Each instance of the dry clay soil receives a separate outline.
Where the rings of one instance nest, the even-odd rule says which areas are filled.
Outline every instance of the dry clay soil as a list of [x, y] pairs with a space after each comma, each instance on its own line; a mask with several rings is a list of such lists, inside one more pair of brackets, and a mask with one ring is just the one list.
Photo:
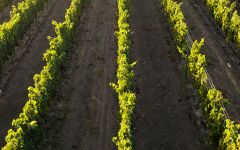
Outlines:
[[[117, 41], [114, 35], [114, 31], [117, 30], [117, 18], [115, 14], [117, 11], [117, 1], [107, 0], [89, 0], [85, 7], [75, 39], [75, 46], [72, 48], [68, 62], [63, 72], [63, 79], [50, 106], [46, 129], [47, 137], [45, 144], [41, 145], [40, 149], [56, 149], [63, 150], [70, 149], [93, 150], [97, 149], [102, 150], [110, 150], [117, 149], [112, 142], [112, 137], [117, 134], [119, 123], [117, 115], [118, 113], [118, 106], [117, 97], [113, 90], [109, 87], [109, 83], [116, 81]], [[199, 130], [194, 119], [193, 110], [190, 101], [195, 97], [187, 92], [192, 90], [191, 84], [187, 81], [181, 68], [183, 67], [175, 45], [171, 36], [166, 19], [161, 11], [159, 2], [155, 0], [131, 0], [130, 7], [130, 23], [133, 33], [131, 37], [132, 41], [132, 60], [138, 60], [137, 65], [134, 70], [136, 75], [135, 79], [136, 83], [137, 102], [136, 110], [134, 116], [134, 134], [136, 145], [136, 149], [141, 150], [201, 150], [206, 149], [200, 136]]]

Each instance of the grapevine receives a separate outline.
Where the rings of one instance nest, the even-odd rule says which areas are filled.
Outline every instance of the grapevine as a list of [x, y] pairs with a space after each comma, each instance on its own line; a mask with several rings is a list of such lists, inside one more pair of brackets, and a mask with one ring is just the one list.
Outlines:
[[[238, 124], [237, 124], [225, 117], [224, 112], [224, 108], [222, 104], [226, 104], [227, 100], [223, 97], [221, 91], [214, 88], [209, 88], [207, 81], [208, 77], [205, 70], [206, 62], [205, 55], [201, 54], [200, 50], [204, 43], [204, 38], [200, 42], [196, 41], [192, 44], [187, 40], [188, 34], [187, 26], [181, 8], [181, 4], [176, 3], [172, 0], [162, 0], [161, 3], [168, 17], [175, 39], [178, 49], [187, 63], [187, 68], [191, 78], [198, 92], [201, 102], [202, 109], [206, 118], [207, 123], [207, 127], [210, 131], [209, 135], [212, 140], [208, 143], [214, 147], [222, 150], [227, 149], [231, 150], [240, 149], [239, 140], [240, 135], [239, 132], [240, 129]], [[189, 49], [189, 52], [186, 50]]]
[[57, 83], [57, 76], [60, 70], [61, 65], [64, 63], [66, 55], [72, 43], [73, 34], [79, 21], [79, 19], [84, 0], [72, 0], [70, 7], [66, 12], [65, 19], [62, 23], [52, 22], [55, 27], [55, 31], [57, 36], [54, 38], [49, 38], [50, 43], [50, 47], [44, 54], [44, 60], [46, 61], [46, 65], [45, 65], [40, 73], [34, 76], [34, 86], [30, 86], [28, 89], [28, 101], [23, 108], [23, 112], [19, 116], [18, 118], [13, 120], [12, 125], [12, 129], [8, 130], [8, 134], [6, 137], [6, 144], [3, 148], [3, 150], [37, 149], [35, 144], [41, 142], [44, 136], [42, 129], [44, 128], [44, 121], [49, 100]]
[[236, 9], [236, 2], [231, 3], [231, 1], [229, 0], [220, 0], [222, 1], [216, 0], [204, 0], [205, 3], [208, 8], [211, 12], [214, 18], [219, 25], [226, 34], [227, 41], [231, 40], [236, 43], [236, 44], [238, 48], [237, 52], [239, 52], [240, 44], [240, 29], [239, 31], [240, 25], [240, 17]]
[[21, 2], [16, 6], [12, 6], [12, 11], [10, 12], [11, 16], [10, 20], [0, 25], [0, 69], [2, 69], [3, 63], [9, 58], [6, 56], [11, 55], [15, 47], [23, 37], [23, 35], [27, 30], [33, 21], [37, 14], [43, 7], [45, 0], [25, 0]]
[[132, 129], [132, 122], [133, 110], [135, 106], [136, 96], [134, 92], [132, 91], [133, 85], [133, 81], [134, 73], [131, 68], [135, 65], [135, 61], [134, 63], [130, 63], [129, 57], [131, 44], [130, 39], [130, 28], [128, 22], [129, 15], [128, 8], [128, 0], [118, 0], [118, 18], [119, 16], [118, 22], [118, 26], [119, 30], [116, 33], [118, 40], [118, 57], [117, 61], [118, 65], [117, 74], [117, 78], [118, 80], [116, 84], [111, 83], [111, 85], [116, 91], [118, 95], [120, 110], [120, 128], [116, 137], [113, 137], [113, 142], [117, 145], [118, 149], [119, 150], [132, 150], [134, 149]]

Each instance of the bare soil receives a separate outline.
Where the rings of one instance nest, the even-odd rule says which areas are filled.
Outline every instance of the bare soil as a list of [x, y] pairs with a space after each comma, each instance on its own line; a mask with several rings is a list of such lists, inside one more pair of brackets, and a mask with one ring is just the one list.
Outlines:
[[135, 126], [134, 135], [137, 150], [201, 150], [206, 149], [200, 136], [199, 127], [197, 127], [196, 122], [193, 118], [194, 114], [193, 113], [192, 104], [189, 102], [195, 97], [187, 92], [192, 90], [191, 84], [187, 82], [182, 63], [175, 44], [170, 32], [168, 23], [164, 14], [160, 9], [160, 2], [157, 0], [131, 0], [130, 5], [131, 10], [130, 13], [130, 25], [132, 28], [133, 33], [132, 38], [132, 59], [137, 61], [137, 65], [134, 70], [135, 74], [137, 89], [136, 87], [137, 96], [136, 109], [134, 122]]
[[10, 4], [4, 8], [3, 9], [0, 13], [0, 23], [7, 21], [10, 19], [10, 12], [12, 9], [12, 5], [17, 6], [18, 3], [24, 0], [12, 0]]
[[[116, 81], [117, 41], [114, 35], [117, 24], [117, 19], [115, 15], [117, 11], [117, 1], [109, 0], [89, 0], [85, 8], [74, 40], [75, 44], [71, 50], [66, 66], [60, 75], [62, 79], [50, 104], [46, 127], [46, 140], [44, 144], [39, 146], [39, 149], [67, 150], [71, 149], [92, 150], [111, 150], [116, 149], [111, 138], [117, 134], [119, 123], [117, 119], [118, 107], [117, 97], [109, 86], [110, 82]], [[202, 115], [191, 85], [184, 72], [184, 63], [178, 53], [169, 29], [169, 25], [163, 11], [160, 8], [160, 0], [130, 0], [130, 24], [133, 32], [131, 36], [132, 42], [132, 60], [137, 60], [137, 65], [134, 69], [136, 86], [137, 99], [134, 117], [134, 137], [137, 150], [206, 150], [205, 140], [203, 136], [205, 132], [202, 122]], [[5, 67], [4, 74], [4, 86], [3, 93], [0, 97], [0, 146], [4, 145], [4, 138], [11, 125], [12, 119], [17, 117], [27, 100], [27, 87], [33, 84], [33, 75], [40, 72], [44, 64], [41, 56], [49, 46], [46, 36], [54, 36], [53, 28], [51, 24], [51, 20], [62, 21], [66, 10], [71, 1], [61, 0], [52, 0], [44, 9], [41, 15], [37, 17], [36, 28], [34, 24], [25, 38]], [[240, 60], [225, 41], [224, 34], [220, 31], [204, 6], [201, 0], [183, 0], [183, 11], [193, 39], [199, 39], [205, 36], [205, 44], [203, 52], [207, 57], [208, 64], [207, 68], [217, 88], [223, 91], [224, 96], [230, 99], [231, 103], [227, 107], [232, 117], [239, 121], [240, 116], [239, 111], [240, 103], [236, 100], [240, 96], [239, 79]]]
[[114, 81], [115, 76], [116, 64], [117, 59], [116, 54], [117, 50], [116, 39], [114, 35], [114, 31], [117, 24], [115, 13], [117, 11], [116, 4], [117, 1], [109, 0], [90, 0], [88, 4], [85, 7], [80, 23], [79, 31], [76, 36], [76, 45], [72, 50], [67, 68], [64, 74], [64, 78], [60, 85], [55, 97], [50, 105], [49, 114], [47, 120], [47, 139], [44, 145], [42, 145], [40, 149], [67, 150], [73, 149], [90, 150], [110, 150], [115, 149], [112, 141], [112, 137], [117, 134], [118, 123], [117, 118], [118, 104], [116, 95], [113, 95], [114, 91], [109, 87], [109, 83]]
[[24, 45], [16, 49], [16, 52], [8, 63], [3, 78], [5, 79], [3, 93], [0, 97], [0, 146], [4, 146], [5, 142], [4, 140], [8, 130], [11, 126], [12, 120], [18, 116], [27, 100], [27, 89], [33, 82], [33, 75], [40, 72], [44, 64], [43, 59], [43, 54], [49, 46], [49, 43], [47, 39], [47, 35], [54, 36], [54, 32], [53, 27], [51, 24], [52, 20], [61, 21], [64, 19], [65, 10], [70, 5], [70, 1], [62, 0], [51, 0], [45, 8], [39, 18], [38, 25], [37, 27], [33, 25], [32, 27], [32, 31], [30, 31]]
[[203, 37], [205, 38], [205, 43], [202, 51], [206, 56], [208, 64], [207, 69], [217, 89], [223, 92], [224, 96], [229, 99], [230, 103], [227, 105], [227, 109], [231, 116], [236, 121], [240, 122], [240, 103], [239, 99], [240, 95], [240, 73], [239, 75], [240, 67], [240, 60], [234, 52], [234, 50], [226, 43], [224, 34], [218, 27], [213, 18], [210, 14], [207, 9], [204, 5], [202, 0], [183, 0], [182, 8], [189, 28], [190, 29], [190, 33], [193, 39], [199, 39]]

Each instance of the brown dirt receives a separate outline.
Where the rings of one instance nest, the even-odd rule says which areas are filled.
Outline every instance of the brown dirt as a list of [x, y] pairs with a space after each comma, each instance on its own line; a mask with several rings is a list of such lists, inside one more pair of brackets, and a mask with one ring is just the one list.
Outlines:
[[[54, 32], [51, 23], [53, 19], [57, 21], [62, 21], [64, 18], [65, 10], [70, 5], [70, 1], [62, 0], [51, 0], [45, 8], [39, 18], [38, 27], [36, 28], [32, 27], [33, 31], [28, 34], [32, 35], [28, 37], [24, 46], [16, 49], [17, 53], [12, 60], [6, 67], [8, 72], [5, 71], [4, 78], [7, 78], [4, 86], [3, 93], [0, 97], [0, 146], [3, 146], [5, 142], [4, 140], [7, 133], [7, 130], [11, 127], [11, 123], [14, 118], [18, 117], [18, 115], [22, 110], [23, 107], [26, 102], [27, 98], [27, 89], [33, 82], [33, 75], [40, 72], [44, 64], [42, 59], [42, 55], [49, 46], [47, 38], [48, 35], [54, 36]], [[22, 51], [20, 55], [19, 51]]]
[[90, 0], [86, 6], [80, 24], [79, 32], [75, 40], [77, 41], [76, 46], [72, 49], [70, 61], [65, 72], [64, 78], [60, 86], [61, 88], [57, 90], [57, 95], [51, 105], [49, 112], [48, 121], [47, 138], [46, 143], [39, 149], [49, 149], [68, 150], [72, 149], [91, 150], [111, 150], [115, 148], [111, 138], [117, 133], [117, 128], [118, 124], [116, 115], [117, 109], [117, 97], [112, 95], [113, 91], [109, 86], [109, 83], [115, 78], [116, 62], [117, 58], [116, 53], [117, 48], [116, 43], [116, 39], [114, 35], [114, 29], [117, 24], [115, 14], [116, 10], [116, 1], [110, 0]]
[[12, 9], [12, 5], [18, 6], [17, 5], [18, 3], [24, 0], [12, 0], [11, 2], [7, 7], [3, 8], [3, 9], [0, 13], [0, 23], [7, 21], [10, 19], [10, 12]]
[[[190, 30], [190, 33], [193, 39], [199, 39], [203, 37], [205, 38], [205, 43], [203, 49], [203, 53], [206, 54], [206, 58], [208, 63], [207, 69], [217, 89], [221, 90], [224, 96], [230, 100], [230, 104], [227, 106], [227, 110], [234, 119], [240, 122], [240, 103], [239, 99], [240, 95], [240, 77], [239, 73], [240, 69], [240, 60], [233, 51], [233, 49], [227, 44], [226, 44], [224, 35], [221, 30], [220, 31], [211, 15], [209, 15], [208, 10], [203, 5], [203, 0], [183, 0], [182, 8], [188, 25]], [[228, 62], [232, 66], [230, 67], [228, 66]]]
[[135, 129], [134, 133], [137, 150], [201, 150], [205, 149], [197, 127], [194, 120], [192, 119], [193, 113], [192, 107], [189, 101], [193, 98], [187, 93], [188, 89], [191, 84], [187, 83], [183, 70], [183, 64], [179, 61], [180, 59], [177, 50], [170, 33], [169, 26], [163, 12], [159, 8], [161, 3], [157, 0], [131, 0], [130, 6], [131, 8], [130, 15], [131, 17], [130, 21], [133, 32], [132, 39], [132, 59], [138, 61], [137, 66], [134, 68], [137, 87], [137, 97], [135, 119], [134, 118]]

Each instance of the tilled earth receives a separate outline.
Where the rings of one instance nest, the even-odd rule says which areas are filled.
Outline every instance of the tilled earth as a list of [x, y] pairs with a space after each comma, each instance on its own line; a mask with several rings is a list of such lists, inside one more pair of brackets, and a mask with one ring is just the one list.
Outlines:
[[[89, 0], [85, 6], [78, 29], [75, 36], [74, 44], [69, 55], [68, 62], [60, 75], [62, 79], [50, 104], [49, 114], [47, 118], [46, 133], [47, 137], [45, 143], [38, 149], [52, 149], [67, 150], [71, 149], [92, 150], [111, 150], [116, 149], [111, 138], [116, 135], [119, 127], [118, 115], [118, 100], [108, 83], [116, 81], [117, 55], [117, 40], [113, 32], [117, 30], [117, 1], [109, 0]], [[201, 113], [196, 111], [192, 102], [196, 99], [191, 84], [187, 79], [184, 70], [184, 64], [179, 55], [169, 29], [169, 25], [158, 0], [130, 0], [130, 24], [132, 32], [132, 38], [131, 59], [138, 62], [134, 69], [136, 86], [137, 99], [134, 117], [134, 137], [137, 150], [202, 150], [207, 149], [202, 134], [203, 128], [200, 123]], [[51, 24], [51, 20], [62, 21], [66, 9], [70, 5], [70, 0], [53, 0], [48, 2], [38, 20], [37, 27], [32, 26], [24, 45], [21, 53], [17, 53], [7, 66], [7, 79], [4, 85], [3, 94], [0, 98], [0, 146], [4, 145], [4, 139], [13, 119], [20, 113], [27, 99], [27, 87], [32, 85], [34, 73], [39, 73], [43, 66], [42, 55], [49, 46], [47, 36], [54, 36], [53, 28]], [[214, 22], [200, 0], [183, 0], [182, 8], [193, 39], [205, 38], [205, 44], [203, 51], [207, 58], [208, 64], [207, 68], [217, 88], [221, 90], [226, 97], [230, 99], [232, 104], [228, 105], [231, 116], [238, 120], [240, 103], [236, 100], [240, 95], [239, 83], [239, 60], [231, 51], [231, 47], [225, 43], [225, 38]]]
[[54, 36], [54, 32], [52, 24], [52, 20], [61, 21], [64, 19], [65, 10], [69, 7], [71, 1], [61, 0], [49, 0], [48, 4], [46, 4], [45, 8], [39, 18], [38, 25], [33, 24], [32, 29], [29, 33], [24, 45], [16, 49], [16, 54], [14, 54], [12, 58], [12, 62], [8, 62], [7, 68], [7, 72], [4, 71], [3, 78], [6, 79], [4, 82], [3, 94], [0, 97], [0, 146], [3, 146], [5, 142], [5, 137], [7, 133], [8, 129], [10, 129], [12, 120], [15, 118], [17, 118], [26, 102], [27, 98], [27, 89], [33, 82], [33, 78], [34, 74], [39, 73], [42, 68], [44, 64], [43, 59], [43, 54], [49, 47], [49, 43], [46, 36]]
[[218, 27], [210, 13], [203, 4], [203, 0], [183, 0], [182, 9], [188, 25], [192, 38], [200, 40], [200, 38], [205, 38], [205, 43], [202, 51], [206, 56], [207, 61], [208, 65], [207, 64], [207, 69], [217, 89], [223, 92], [224, 97], [226, 97], [231, 102], [227, 105], [227, 109], [233, 119], [240, 122], [240, 104], [239, 100], [240, 94], [240, 77], [239, 73], [240, 69], [240, 58], [234, 53], [234, 49], [230, 45], [226, 43], [226, 40], [224, 34]]
[[204, 150], [205, 148], [194, 120], [192, 120], [193, 112], [190, 102], [189, 102], [192, 97], [187, 92], [189, 87], [185, 80], [182, 63], [178, 60], [181, 60], [179, 55], [175, 55], [178, 53], [172, 37], [168, 28], [168, 23], [164, 14], [159, 8], [160, 2], [156, 0], [131, 0], [130, 6], [131, 10], [130, 13], [131, 18], [130, 20], [133, 32], [132, 38], [133, 42], [132, 49], [132, 59], [138, 62], [135, 70], [134, 68], [137, 87], [137, 97], [135, 118], [134, 121], [135, 127], [134, 136], [135, 134], [136, 149], [141, 150]]
[[72, 149], [91, 150], [110, 150], [114, 149], [114, 145], [112, 141], [112, 137], [117, 134], [118, 121], [117, 120], [117, 110], [118, 108], [117, 97], [113, 95], [113, 91], [109, 85], [110, 82], [114, 82], [117, 56], [116, 57], [117, 44], [114, 34], [116, 23], [116, 18], [115, 13], [117, 10], [116, 1], [108, 0], [90, 0], [83, 11], [84, 13], [80, 22], [79, 32], [76, 36], [76, 44], [72, 50], [71, 55], [61, 88], [58, 90], [55, 103], [52, 104], [49, 112], [47, 133], [48, 137], [47, 142], [39, 149], [49, 149], [68, 150]]

